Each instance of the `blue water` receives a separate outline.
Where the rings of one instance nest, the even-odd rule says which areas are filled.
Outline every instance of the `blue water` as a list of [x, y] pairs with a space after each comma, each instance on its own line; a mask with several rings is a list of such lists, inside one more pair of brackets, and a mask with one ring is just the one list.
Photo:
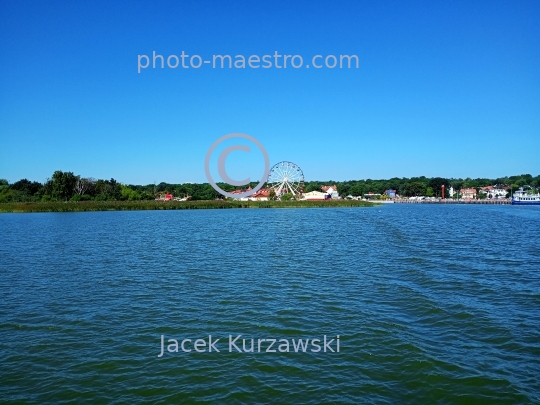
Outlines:
[[[338, 403], [413, 404], [540, 403], [540, 207], [442, 205], [388, 205], [374, 208], [316, 209], [258, 209], [16, 214], [0, 214], [0, 402], [57, 403]], [[228, 352], [228, 335], [260, 339], [340, 339], [340, 352], [305, 352], [266, 353], [264, 341], [261, 353]], [[167, 352], [160, 358], [162, 334], [168, 340], [221, 338], [217, 352]]]

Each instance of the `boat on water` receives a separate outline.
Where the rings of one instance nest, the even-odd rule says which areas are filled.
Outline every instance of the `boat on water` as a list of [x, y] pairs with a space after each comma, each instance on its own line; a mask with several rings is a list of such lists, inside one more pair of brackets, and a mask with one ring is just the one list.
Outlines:
[[528, 186], [524, 186], [526, 187], [521, 187], [515, 192], [512, 197], [512, 205], [540, 205], [540, 195], [538, 192], [533, 195], [533, 189]]

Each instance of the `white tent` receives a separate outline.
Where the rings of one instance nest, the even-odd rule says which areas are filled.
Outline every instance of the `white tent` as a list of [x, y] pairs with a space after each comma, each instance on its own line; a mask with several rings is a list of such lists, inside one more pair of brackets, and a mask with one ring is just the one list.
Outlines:
[[325, 200], [327, 193], [325, 193], [317, 191], [311, 191], [313, 192], [304, 193], [303, 195], [303, 199], [306, 200]]

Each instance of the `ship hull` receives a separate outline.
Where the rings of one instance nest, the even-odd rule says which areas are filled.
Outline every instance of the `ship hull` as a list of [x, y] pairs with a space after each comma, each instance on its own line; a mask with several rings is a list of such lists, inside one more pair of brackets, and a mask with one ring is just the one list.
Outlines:
[[540, 205], [540, 200], [526, 201], [520, 201], [512, 200], [512, 205]]

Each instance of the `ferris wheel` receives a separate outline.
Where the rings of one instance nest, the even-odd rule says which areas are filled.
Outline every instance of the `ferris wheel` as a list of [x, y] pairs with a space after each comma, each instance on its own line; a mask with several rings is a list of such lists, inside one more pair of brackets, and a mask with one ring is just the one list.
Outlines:
[[286, 161], [275, 164], [270, 170], [267, 182], [269, 187], [273, 189], [278, 197], [289, 192], [295, 196], [299, 195], [303, 192], [304, 182], [304, 174], [300, 167], [294, 163]]

